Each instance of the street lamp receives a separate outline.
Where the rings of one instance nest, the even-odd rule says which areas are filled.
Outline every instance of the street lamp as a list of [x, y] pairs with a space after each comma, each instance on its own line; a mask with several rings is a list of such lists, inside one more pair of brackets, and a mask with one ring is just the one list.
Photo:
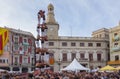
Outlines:
[[61, 59], [59, 57], [58, 63], [59, 67], [59, 71], [60, 71]]

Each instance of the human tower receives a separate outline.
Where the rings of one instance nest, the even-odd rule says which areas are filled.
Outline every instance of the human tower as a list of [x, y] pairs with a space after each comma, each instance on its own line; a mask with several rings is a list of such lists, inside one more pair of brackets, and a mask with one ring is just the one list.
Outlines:
[[40, 68], [44, 68], [49, 67], [49, 55], [47, 47], [47, 40], [48, 42], [47, 37], [47, 29], [48, 29], [45, 22], [45, 11], [41, 10], [40, 10], [37, 15], [38, 17], [37, 33], [36, 46], [36, 54], [38, 55], [36, 59], [38, 58], [40, 59], [36, 60], [36, 67]]

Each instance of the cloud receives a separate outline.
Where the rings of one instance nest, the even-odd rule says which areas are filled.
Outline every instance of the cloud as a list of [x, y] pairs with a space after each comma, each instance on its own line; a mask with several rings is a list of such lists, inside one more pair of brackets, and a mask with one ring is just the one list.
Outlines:
[[[11, 0], [1, 0], [0, 3], [0, 11], [1, 9], [0, 16], [0, 26], [8, 26], [14, 28], [32, 32], [36, 37], [37, 14], [37, 12], [41, 9], [46, 11], [46, 15], [47, 13], [47, 7], [49, 3], [52, 3], [54, 5], [55, 11], [55, 16], [56, 20], [59, 24], [60, 25], [59, 34], [63, 36], [63, 35], [68, 36], [72, 36], [70, 35], [77, 36], [91, 36], [92, 31], [94, 31], [100, 28], [106, 27], [107, 28], [113, 27], [113, 26], [117, 25], [117, 24], [120, 19], [120, 11], [119, 9], [120, 5], [120, 1], [118, 0], [112, 1], [114, 0], [91, 0], [93, 1], [87, 0]], [[67, 29], [68, 31], [65, 30]]]

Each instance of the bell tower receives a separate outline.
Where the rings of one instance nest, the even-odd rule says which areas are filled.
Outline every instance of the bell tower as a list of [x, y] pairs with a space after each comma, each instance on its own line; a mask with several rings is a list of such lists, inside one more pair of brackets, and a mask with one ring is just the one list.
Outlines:
[[50, 3], [48, 6], [48, 11], [46, 20], [46, 24], [48, 28], [47, 34], [48, 38], [48, 40], [51, 39], [57, 39], [58, 37], [59, 24], [56, 22], [54, 15], [54, 6]]

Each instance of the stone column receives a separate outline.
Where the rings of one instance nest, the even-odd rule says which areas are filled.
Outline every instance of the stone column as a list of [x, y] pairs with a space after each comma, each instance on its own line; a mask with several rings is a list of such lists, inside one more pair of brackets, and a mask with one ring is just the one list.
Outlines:
[[28, 68], [28, 72], [31, 72], [32, 69], [29, 67]]
[[13, 71], [13, 67], [11, 65], [10, 70], [11, 71]]
[[22, 67], [19, 67], [19, 70], [21, 74], [22, 72]]

